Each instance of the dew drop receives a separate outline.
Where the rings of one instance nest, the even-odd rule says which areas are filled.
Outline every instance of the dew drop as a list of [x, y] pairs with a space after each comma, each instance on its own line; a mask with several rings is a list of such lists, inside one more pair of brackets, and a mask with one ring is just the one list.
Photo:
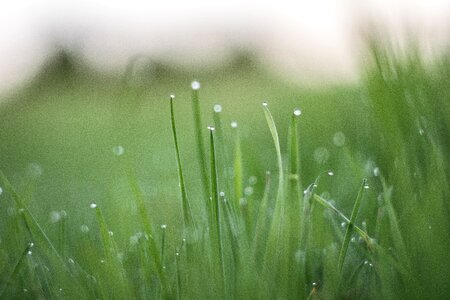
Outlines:
[[193, 90], [199, 90], [200, 88], [200, 83], [197, 81], [193, 81], [191, 84], [192, 91]]
[[326, 173], [330, 176], [334, 176], [334, 175], [333, 171], [329, 171]]
[[87, 225], [83, 224], [82, 226], [81, 224], [80, 230], [84, 233], [88, 233], [89, 231], [89, 227]]
[[317, 282], [313, 282], [312, 285], [314, 287], [318, 287], [318, 283]]
[[3, 190], [1, 186], [0, 189], [0, 196], [3, 192]]
[[175, 99], [175, 95], [173, 94], [172, 94], [168, 97], [170, 97], [170, 101], [171, 100]]
[[262, 101], [262, 105], [266, 107], [268, 106], [268, 102], [266, 101], [264, 101], [263, 103]]
[[225, 197], [225, 192], [221, 191], [220, 193], [219, 191], [219, 196], [221, 197]]
[[215, 129], [215, 127], [211, 126], [206, 127], [209, 129], [207, 130], [214, 131]]
[[137, 235], [132, 235], [129, 240], [131, 245], [136, 245], [139, 241], [139, 237], [135, 236]]
[[333, 144], [338, 147], [340, 147], [344, 146], [346, 137], [345, 138], [345, 134], [343, 132], [339, 131], [340, 132], [336, 132], [333, 136]]
[[380, 175], [380, 171], [379, 167], [375, 167], [373, 170], [373, 175], [377, 177], [378, 176]]
[[30, 249], [27, 253], [28, 255], [32, 255], [32, 251]]
[[370, 188], [368, 183], [366, 181], [364, 184], [364, 189], [369, 189]]
[[33, 162], [34, 163], [30, 163], [27, 168], [27, 173], [33, 178], [38, 178], [43, 174], [43, 170], [41, 166], [37, 163]]
[[220, 104], [216, 104], [215, 106], [214, 104], [213, 110], [214, 108], [214, 112], [219, 113], [222, 111], [222, 106]]
[[303, 112], [299, 109], [295, 109], [293, 113], [294, 113], [295, 116], [300, 116], [302, 113]]
[[166, 229], [167, 227], [167, 225], [166, 224], [162, 224], [161, 227], [161, 229]]
[[25, 293], [29, 292], [28, 291], [28, 289], [24, 288], [23, 291]]
[[346, 222], [343, 222], [340, 224], [342, 228], [345, 228], [347, 224]]
[[354, 237], [352, 237], [350, 241], [353, 243], [356, 242], [356, 238]]
[[75, 264], [75, 262], [72, 258], [68, 258], [68, 262], [71, 264]]
[[230, 125], [231, 125], [232, 128], [237, 128], [238, 127], [238, 123], [236, 121], [232, 121]]
[[8, 216], [14, 216], [16, 213], [16, 209], [13, 207], [9, 207], [8, 206], [7, 211]]
[[299, 249], [295, 252], [294, 257], [295, 261], [299, 264], [303, 261], [305, 256], [305, 252]]
[[367, 265], [369, 263], [366, 259], [364, 262], [364, 265]]
[[108, 231], [109, 236], [113, 237], [112, 236], [114, 235], [113, 231]]
[[118, 146], [114, 146], [112, 149], [114, 155], [119, 156], [123, 155], [125, 151], [123, 147], [119, 145]]
[[320, 147], [314, 150], [314, 159], [317, 163], [322, 164], [324, 163], [328, 160], [330, 155], [328, 150], [324, 147]]
[[178, 252], [176, 252], [175, 255], [178, 256], [181, 254]]
[[253, 187], [249, 186], [248, 186], [244, 188], [244, 195], [249, 196], [253, 194], [253, 189], [254, 191]]
[[91, 203], [90, 206], [90, 208], [95, 209], [97, 206], [97, 204], [95, 203]]
[[57, 211], [51, 211], [50, 214], [50, 221], [51, 223], [55, 223], [61, 220], [62, 216], [61, 217], [61, 212]]
[[257, 182], [257, 177], [255, 176], [250, 176], [248, 180], [249, 184], [251, 185], [255, 185]]

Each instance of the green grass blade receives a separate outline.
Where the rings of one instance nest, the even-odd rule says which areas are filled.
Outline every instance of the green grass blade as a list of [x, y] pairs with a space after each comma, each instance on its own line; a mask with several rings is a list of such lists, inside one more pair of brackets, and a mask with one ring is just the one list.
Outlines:
[[0, 292], [0, 299], [3, 299], [3, 295], [7, 289], [9, 284], [15, 279], [18, 273], [19, 273], [28, 254], [34, 245], [33, 243], [29, 243], [23, 251], [19, 259], [15, 265], [11, 273], [7, 278], [5, 281], [5, 284], [3, 288]]
[[234, 135], [235, 140], [234, 145], [234, 153], [233, 168], [234, 186], [235, 200], [234, 204], [238, 212], [240, 206], [239, 202], [243, 197], [243, 168], [242, 159], [241, 144], [239, 131], [237, 122], [232, 121], [231, 127], [234, 131], [235, 137]]
[[[328, 201], [316, 194], [314, 194], [313, 198], [316, 202], [324, 207], [329, 209], [334, 212], [340, 217], [348, 224], [351, 222], [345, 215]], [[355, 224], [354, 225], [354, 222], [352, 226], [356, 233], [358, 233], [364, 240], [370, 248], [372, 245], [372, 238], [362, 229]]]
[[195, 229], [195, 225], [194, 220], [192, 214], [191, 207], [187, 195], [185, 183], [181, 161], [180, 152], [177, 135], [176, 128], [174, 109], [173, 103], [174, 97], [172, 94], [170, 97], [170, 113], [172, 132], [173, 136], [176, 155], [177, 166], [179, 183], [180, 183], [180, 191], [182, 203], [182, 207], [183, 215], [185, 230], [188, 230], [191, 234]]
[[338, 268], [341, 272], [342, 271], [349, 244], [354, 227], [354, 226], [359, 209], [361, 202], [362, 199], [368, 186], [367, 184], [367, 180], [365, 178], [360, 188], [356, 199], [353, 208], [350, 219], [347, 225], [346, 233], [345, 234], [343, 243], [340, 251], [338, 264]]
[[195, 138], [197, 146], [197, 154], [201, 176], [201, 180], [205, 193], [205, 197], [208, 197], [209, 193], [208, 172], [206, 160], [206, 153], [204, 144], [203, 133], [203, 127], [201, 119], [201, 113], [199, 95], [200, 84], [197, 80], [191, 83], [192, 93], [192, 107], [194, 122], [194, 128]]
[[145, 205], [144, 198], [139, 186], [137, 180], [135, 173], [129, 168], [127, 174], [128, 180], [137, 205], [138, 211], [143, 228], [148, 237], [149, 253], [153, 260], [163, 292], [166, 296], [170, 295], [168, 283], [163, 267], [161, 259], [160, 252], [157, 245], [150, 220], [150, 216], [147, 209]]
[[213, 256], [219, 256], [215, 260], [219, 265], [219, 275], [221, 283], [221, 291], [225, 292], [226, 283], [225, 282], [224, 252], [223, 249], [223, 239], [221, 235], [221, 209], [219, 201], [218, 183], [217, 172], [217, 167], [215, 150], [214, 133], [214, 127], [208, 127], [210, 134], [210, 159], [211, 181], [211, 222], [211, 232], [213, 247]]
[[25, 224], [29, 233], [37, 244], [41, 247], [45, 247], [49, 249], [53, 254], [61, 263], [65, 267], [65, 263], [61, 256], [40, 225], [36, 220], [31, 212], [29, 211], [20, 195], [16, 191], [11, 184], [2, 171], [0, 169], [0, 180], [2, 181], [5, 188], [12, 196], [16, 204], [19, 209], [23, 210], [21, 214], [23, 218]]

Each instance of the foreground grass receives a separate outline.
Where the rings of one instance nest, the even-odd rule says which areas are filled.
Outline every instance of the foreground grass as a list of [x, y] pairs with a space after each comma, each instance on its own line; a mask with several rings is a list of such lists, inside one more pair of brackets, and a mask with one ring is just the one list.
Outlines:
[[[338, 87], [314, 91], [287, 85], [257, 69], [253, 64], [240, 61], [226, 70], [202, 73], [202, 88], [192, 83], [192, 90], [188, 90], [190, 74], [155, 68], [153, 82], [142, 82], [143, 76], [128, 74], [122, 79], [97, 77], [94, 72], [81, 71], [64, 59], [56, 68], [48, 71], [1, 109], [1, 192], [0, 294], [2, 298], [214, 298], [297, 298], [446, 299], [450, 292], [447, 279], [450, 268], [449, 179], [449, 64], [442, 60], [436, 68], [426, 69], [416, 55], [400, 61], [380, 48], [373, 46], [374, 63], [361, 87]], [[173, 90], [178, 97], [168, 97]]]

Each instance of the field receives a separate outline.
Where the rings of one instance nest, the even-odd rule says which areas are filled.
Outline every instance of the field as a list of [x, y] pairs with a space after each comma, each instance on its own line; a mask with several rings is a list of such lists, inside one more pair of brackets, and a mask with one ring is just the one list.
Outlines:
[[124, 74], [104, 74], [90, 68], [75, 55], [64, 51], [52, 59], [29, 84], [1, 99], [0, 114], [0, 298], [103, 299], [209, 299], [213, 297], [231, 299], [442, 299], [449, 298], [450, 252], [450, 61], [443, 56], [426, 65], [416, 51], [399, 58], [385, 48], [374, 44], [371, 48], [360, 83], [310, 87], [289, 83], [263, 68], [248, 55], [237, 55], [229, 65], [212, 69], [186, 70], [136, 58]]

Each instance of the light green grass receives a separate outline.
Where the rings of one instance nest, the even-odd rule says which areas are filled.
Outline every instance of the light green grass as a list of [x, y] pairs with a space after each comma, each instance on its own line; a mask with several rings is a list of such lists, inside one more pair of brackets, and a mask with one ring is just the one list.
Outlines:
[[[50, 65], [30, 84], [14, 94], [0, 109], [0, 226], [0, 298], [76, 298], [210, 299], [447, 299], [450, 292], [448, 281], [450, 238], [450, 198], [449, 187], [450, 63], [443, 58], [426, 67], [417, 54], [399, 58], [374, 42], [364, 79], [357, 85], [309, 88], [291, 85], [273, 76], [245, 57], [239, 57], [227, 67], [215, 70], [173, 70], [166, 66], [152, 65], [149, 72], [142, 66], [120, 77], [95, 73], [64, 55]], [[200, 80], [203, 88], [192, 90], [189, 86], [194, 77]], [[261, 107], [261, 99], [269, 99], [270, 106]], [[221, 110], [212, 110], [214, 104], [221, 104]]]

